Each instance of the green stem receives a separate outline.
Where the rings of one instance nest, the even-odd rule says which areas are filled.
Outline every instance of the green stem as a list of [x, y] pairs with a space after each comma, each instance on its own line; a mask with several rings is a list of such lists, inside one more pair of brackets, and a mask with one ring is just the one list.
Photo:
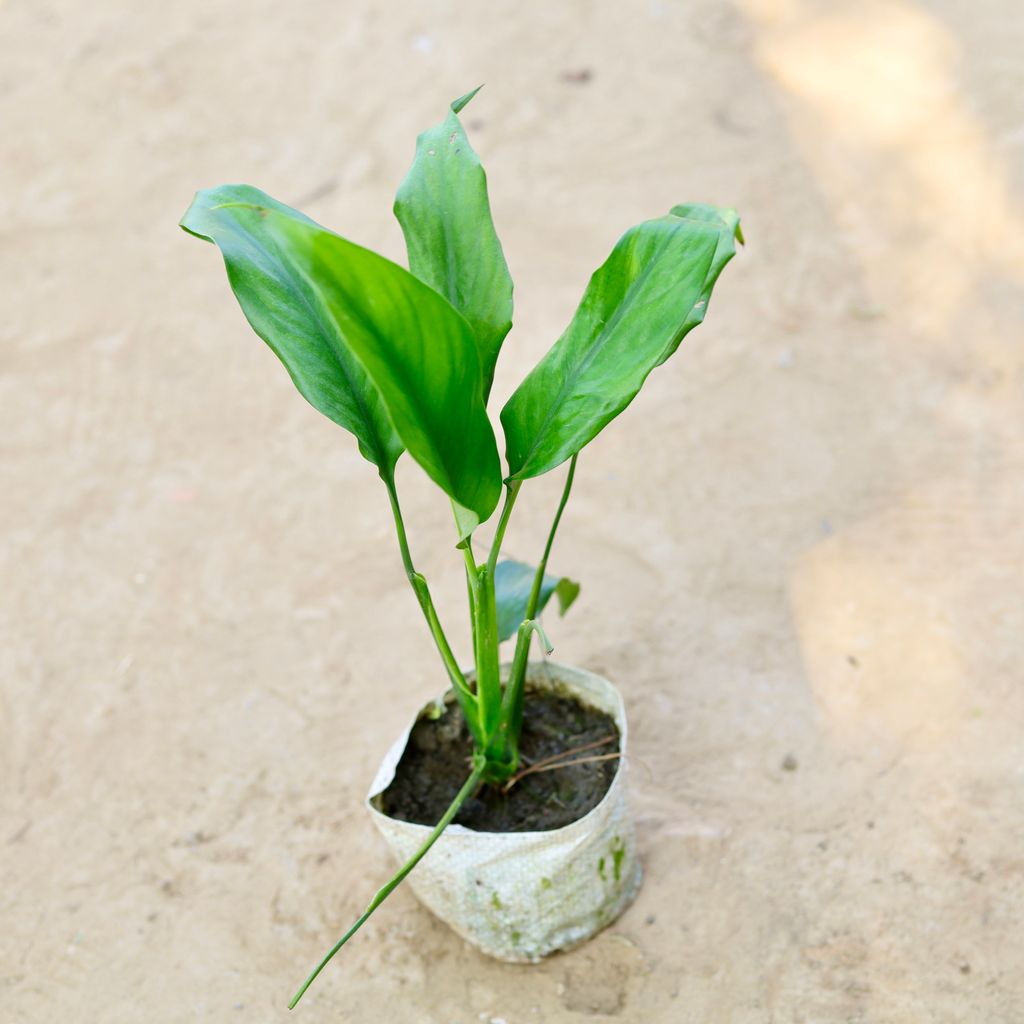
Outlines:
[[464, 802], [474, 791], [482, 778], [485, 766], [483, 758], [474, 758], [473, 771], [443, 816], [420, 848], [376, 894], [365, 911], [325, 956], [302, 985], [289, 1004], [289, 1009], [293, 1009], [311, 984], [327, 964], [343, 946], [359, 929], [388, 896], [405, 878], [426, 854], [455, 817]]
[[470, 615], [470, 629], [473, 647], [474, 665], [477, 657], [477, 640], [475, 626], [475, 612], [477, 580], [477, 567], [471, 544], [471, 538], [467, 537], [463, 549], [466, 566], [466, 577], [469, 609]]
[[474, 637], [476, 661], [476, 690], [479, 708], [480, 728], [483, 740], [483, 747], [489, 761], [501, 755], [501, 749], [495, 749], [493, 743], [498, 733], [502, 695], [499, 664], [499, 648], [495, 589], [493, 577], [487, 565], [477, 569], [474, 608]]
[[[471, 621], [471, 628], [474, 663], [476, 667], [476, 729], [473, 733], [477, 749], [482, 751], [486, 750], [489, 725], [488, 716], [488, 706], [491, 699], [490, 668], [486, 661], [488, 631], [486, 627], [486, 596], [483, 591], [482, 577], [485, 573], [484, 567], [478, 567], [468, 541], [464, 553]], [[493, 672], [497, 672], [496, 658]]]
[[514, 775], [518, 768], [519, 755], [518, 746], [523, 714], [523, 697], [528, 656], [532, 634], [536, 632], [544, 647], [546, 653], [550, 654], [553, 648], [539, 621], [532, 619], [526, 619], [519, 626], [513, 660], [503, 698], [500, 725], [504, 739], [507, 743], [508, 755], [507, 770], [509, 775]]
[[[473, 630], [476, 671], [476, 691], [478, 700], [480, 728], [483, 740], [482, 747], [489, 762], [503, 761], [505, 743], [500, 728], [502, 693], [499, 665], [499, 647], [494, 574], [502, 543], [521, 482], [514, 481], [506, 484], [505, 498], [486, 565], [477, 566], [473, 562], [473, 576], [475, 583], [472, 589]], [[467, 570], [471, 560], [467, 554]]]
[[534, 631], [539, 632], [548, 654], [552, 649], [546, 637], [535, 622], [544, 576], [556, 533], [569, 497], [574, 477], [578, 455], [574, 455], [571, 460], [567, 476], [559, 504], [549, 532], [541, 560], [537, 568], [531, 590], [524, 621], [519, 628], [514, 656], [507, 683], [499, 721], [499, 732], [508, 749], [507, 760], [513, 774], [518, 766], [518, 741], [522, 723], [525, 677], [531, 640]]
[[504, 502], [487, 562], [488, 573], [493, 576], [508, 523], [516, 498], [522, 485], [522, 481], [511, 481], [506, 484], [506, 490]]
[[469, 687], [448, 642], [435, 609], [426, 580], [414, 567], [393, 476], [386, 477], [382, 475], [389, 497], [394, 518], [402, 560], [407, 576], [419, 602], [423, 613], [461, 705], [468, 723], [475, 723], [478, 717], [477, 699]]
[[572, 457], [562, 495], [547, 539], [542, 558], [537, 568], [528, 603], [526, 615], [526, 619], [533, 619], [536, 614], [546, 568], [557, 530], [570, 493], [573, 481], [578, 457], [578, 453]]

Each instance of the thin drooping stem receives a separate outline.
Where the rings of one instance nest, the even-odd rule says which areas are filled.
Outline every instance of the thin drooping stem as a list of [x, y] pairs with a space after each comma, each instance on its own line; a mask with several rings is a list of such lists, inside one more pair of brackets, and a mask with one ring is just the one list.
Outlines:
[[365, 911], [325, 956], [302, 985], [289, 1004], [289, 1009], [293, 1009], [314, 980], [327, 964], [342, 947], [359, 929], [388, 896], [405, 878], [426, 854], [452, 821], [467, 798], [474, 792], [482, 777], [485, 765], [483, 759], [477, 757], [472, 772], [447, 810], [420, 848], [376, 894]]
[[390, 499], [402, 559], [406, 574], [415, 593], [434, 640], [464, 711], [468, 722], [477, 722], [476, 697], [470, 689], [447, 640], [434, 606], [426, 580], [414, 567], [408, 543], [402, 514], [393, 477], [382, 476]]

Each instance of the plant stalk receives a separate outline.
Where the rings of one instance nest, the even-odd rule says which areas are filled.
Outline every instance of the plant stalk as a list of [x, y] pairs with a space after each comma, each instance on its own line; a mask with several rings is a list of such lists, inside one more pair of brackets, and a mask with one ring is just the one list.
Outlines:
[[481, 747], [490, 766], [488, 776], [494, 775], [493, 767], [505, 760], [506, 746], [504, 732], [500, 729], [502, 698], [499, 662], [499, 647], [494, 577], [497, 561], [510, 516], [521, 485], [520, 481], [507, 482], [504, 501], [487, 561], [479, 567], [467, 552], [467, 572], [472, 564], [473, 574], [472, 592], [473, 640], [476, 670], [476, 690], [480, 728], [482, 739]]
[[491, 576], [493, 576], [508, 523], [516, 498], [522, 485], [522, 481], [511, 481], [506, 483], [506, 494], [487, 562], [487, 567]]
[[364, 912], [318, 964], [289, 1003], [289, 1010], [293, 1009], [306, 991], [322, 970], [342, 947], [359, 929], [388, 896], [405, 878], [426, 854], [452, 821], [467, 798], [474, 792], [484, 773], [485, 763], [481, 757], [475, 757], [472, 772], [447, 810], [420, 848], [376, 894]]
[[569, 497], [574, 477], [578, 457], [578, 453], [572, 456], [562, 495], [549, 533], [541, 560], [537, 568], [528, 603], [526, 615], [526, 619], [533, 619], [536, 614], [546, 568], [558, 527]]
[[416, 570], [413, 564], [393, 476], [381, 476], [387, 489], [392, 510], [403, 564], [407, 576], [414, 591], [463, 711], [472, 732], [479, 717], [476, 695], [470, 689], [447, 640], [432, 600], [425, 577]]
[[519, 627], [513, 661], [506, 687], [501, 718], [502, 733], [506, 737], [511, 757], [511, 769], [514, 774], [518, 766], [518, 740], [522, 725], [525, 676], [533, 631], [539, 632], [548, 654], [551, 650], [551, 645], [535, 620], [545, 573], [555, 536], [570, 494], [578, 458], [578, 454], [572, 457], [564, 487], [533, 582], [524, 621]]
[[503, 738], [498, 735], [502, 697], [500, 677], [496, 596], [493, 576], [487, 564], [477, 569], [474, 608], [474, 646], [475, 650], [477, 695], [481, 733], [483, 738], [483, 750], [489, 762], [503, 759], [504, 749]]
[[543, 628], [537, 620], [527, 619], [519, 626], [513, 660], [502, 703], [501, 724], [502, 738], [507, 745], [508, 757], [507, 773], [512, 776], [517, 772], [519, 763], [519, 740], [523, 716], [523, 702], [526, 671], [531, 639], [534, 632], [539, 636], [546, 652], [550, 653], [553, 648]]
[[467, 537], [463, 549], [466, 566], [466, 578], [469, 610], [470, 616], [470, 630], [473, 648], [474, 665], [476, 661], [477, 641], [475, 626], [475, 602], [477, 571], [477, 566], [472, 548], [471, 537]]

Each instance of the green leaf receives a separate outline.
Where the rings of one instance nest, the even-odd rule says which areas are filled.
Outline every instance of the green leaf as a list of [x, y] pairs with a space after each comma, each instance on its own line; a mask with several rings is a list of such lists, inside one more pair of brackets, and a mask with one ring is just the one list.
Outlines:
[[[341, 367], [360, 366], [372, 388], [362, 393], [351, 387], [352, 396], [374, 396], [401, 443], [449, 496], [484, 520], [492, 513], [501, 491], [501, 473], [494, 436], [483, 404], [479, 360], [470, 326], [445, 299], [397, 265], [330, 232], [251, 186], [224, 186], [199, 193], [182, 222], [184, 229], [216, 243], [224, 253], [231, 285], [249, 321], [281, 358], [305, 395], [317, 405], [333, 384], [335, 400], [348, 380]], [[397, 457], [393, 438], [380, 449], [382, 473], [391, 471]], [[310, 385], [309, 367], [323, 374]], [[341, 424], [353, 430], [351, 419]]]
[[[743, 244], [744, 240], [737, 212], [731, 208], [719, 208], [704, 204], [681, 204], [672, 208], [670, 215], [712, 224], [720, 230], [718, 242], [699, 300], [694, 305], [683, 331], [659, 360], [659, 365], [672, 355], [687, 332], [703, 322], [713, 288], [725, 266], [736, 255], [736, 242]], [[725, 224], [726, 230], [721, 230], [720, 224]]]
[[[507, 640], [515, 634], [526, 616], [530, 595], [536, 572], [535, 568], [524, 563], [511, 560], [503, 560], [496, 565], [494, 575], [499, 641]], [[543, 578], [538, 606], [538, 614], [542, 611], [552, 596], [556, 596], [559, 604], [560, 615], [564, 615], [575, 600], [580, 590], [579, 584], [566, 577], [560, 578], [546, 573]]]
[[700, 321], [697, 306], [710, 292], [709, 278], [723, 233], [733, 234], [725, 221], [669, 215], [633, 226], [620, 240], [605, 263], [594, 273], [569, 327], [513, 394], [501, 413], [510, 479], [524, 479], [546, 473], [580, 451], [633, 400], [649, 373], [675, 350], [684, 335]]
[[414, 161], [397, 194], [394, 209], [406, 239], [410, 272], [444, 296], [460, 311], [473, 328], [481, 363], [484, 401], [489, 394], [499, 349], [511, 326], [513, 285], [491, 215], [485, 172], [464, 131], [457, 115], [478, 89], [453, 102], [446, 120], [418, 136]]
[[451, 504], [458, 534], [458, 539], [456, 547], [460, 549], [464, 548], [480, 521], [476, 513], [463, 507], [457, 502], [453, 500]]
[[321, 316], [309, 296], [309, 288], [286, 253], [255, 229], [252, 216], [238, 217], [239, 208], [222, 209], [223, 202], [257, 202], [267, 209], [280, 210], [313, 226], [313, 222], [255, 189], [244, 186], [227, 186], [199, 193], [180, 223], [184, 230], [204, 240], [217, 244], [222, 252], [231, 286], [252, 328], [281, 360], [302, 396], [320, 412], [355, 435], [361, 454], [388, 477], [404, 448], [390, 420], [378, 390], [351, 351], [337, 340], [337, 331]]
[[[559, 604], [560, 615], [564, 616], [578, 596], [581, 588], [579, 583], [567, 577], [563, 577], [559, 579], [554, 592]], [[542, 598], [543, 596], [543, 584], [542, 586]]]

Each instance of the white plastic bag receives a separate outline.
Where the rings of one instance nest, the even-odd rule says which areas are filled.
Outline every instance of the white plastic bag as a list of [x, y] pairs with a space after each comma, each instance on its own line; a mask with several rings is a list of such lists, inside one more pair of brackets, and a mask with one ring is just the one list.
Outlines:
[[[511, 962], [535, 962], [553, 952], [580, 944], [617, 918], [637, 894], [642, 874], [636, 851], [634, 831], [625, 793], [627, 726], [622, 698], [610, 681], [588, 672], [549, 661], [529, 664], [527, 679], [532, 687], [571, 693], [587, 704], [611, 716], [619, 729], [621, 758], [611, 786], [601, 802], [585, 816], [560, 829], [540, 832], [480, 833], [459, 825], [451, 825], [406, 880], [423, 904], [461, 936], [491, 956]], [[366, 800], [371, 816], [400, 863], [412, 856], [432, 830], [427, 826], [392, 819], [380, 811], [380, 797], [392, 781], [414, 721], [385, 756]]]

